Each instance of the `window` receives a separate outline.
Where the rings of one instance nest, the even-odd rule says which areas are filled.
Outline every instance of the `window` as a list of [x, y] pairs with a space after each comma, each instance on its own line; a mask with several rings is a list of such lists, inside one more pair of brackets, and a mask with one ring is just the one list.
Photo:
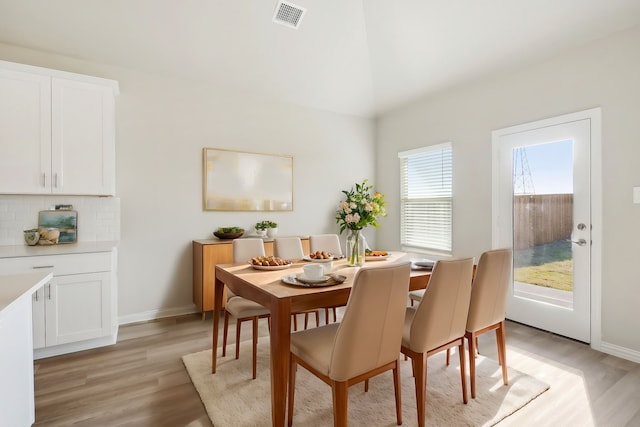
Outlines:
[[450, 142], [399, 153], [401, 177], [401, 243], [404, 248], [443, 254], [452, 254], [452, 147]]

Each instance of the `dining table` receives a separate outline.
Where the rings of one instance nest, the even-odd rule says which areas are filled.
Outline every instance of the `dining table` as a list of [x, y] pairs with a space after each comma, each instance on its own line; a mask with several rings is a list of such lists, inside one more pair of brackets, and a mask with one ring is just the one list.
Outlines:
[[[357, 272], [361, 267], [349, 266], [345, 258], [332, 261], [331, 275], [345, 281], [327, 286], [302, 286], [291, 279], [304, 271], [302, 267], [312, 260], [295, 260], [289, 266], [275, 269], [258, 269], [249, 262], [237, 264], [218, 264], [215, 268], [215, 288], [213, 320], [212, 359], [212, 374], [216, 373], [216, 362], [218, 354], [218, 339], [221, 315], [223, 308], [223, 296], [225, 285], [235, 294], [259, 303], [270, 310], [270, 366], [272, 427], [284, 427], [286, 420], [286, 405], [290, 351], [291, 314], [324, 307], [338, 307], [346, 304]], [[390, 252], [387, 257], [372, 258], [364, 263], [366, 268], [373, 268], [411, 259], [411, 254], [403, 252]], [[431, 274], [430, 270], [425, 269], [411, 270], [409, 290], [425, 289]]]

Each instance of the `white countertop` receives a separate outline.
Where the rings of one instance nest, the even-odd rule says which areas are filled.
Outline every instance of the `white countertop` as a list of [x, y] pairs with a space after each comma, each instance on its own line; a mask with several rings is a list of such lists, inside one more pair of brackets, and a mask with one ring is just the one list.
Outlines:
[[30, 295], [52, 278], [52, 272], [39, 271], [41, 272], [37, 272], [14, 275], [0, 275], [0, 314], [7, 308], [21, 297], [25, 295]]
[[33, 246], [23, 245], [0, 246], [0, 258], [26, 257], [35, 256], [58, 255], [98, 252], [108, 252], [117, 246], [118, 242], [114, 241], [92, 242], [79, 242], [67, 244], [47, 245], [37, 245]]

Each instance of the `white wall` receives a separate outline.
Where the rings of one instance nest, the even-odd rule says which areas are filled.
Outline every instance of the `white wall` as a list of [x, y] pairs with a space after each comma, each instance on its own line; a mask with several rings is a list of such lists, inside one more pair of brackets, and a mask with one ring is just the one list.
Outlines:
[[[279, 222], [279, 235], [337, 232], [334, 213], [345, 189], [365, 178], [373, 179], [375, 170], [373, 121], [366, 119], [271, 102], [241, 93], [228, 91], [224, 86], [214, 87], [75, 60], [0, 44], [0, 59], [119, 80], [121, 94], [116, 99], [116, 122], [117, 192], [121, 209], [119, 259], [119, 315], [121, 323], [192, 311], [192, 239], [207, 239], [217, 227], [237, 225], [248, 229], [259, 220], [268, 219]], [[294, 210], [290, 212], [211, 212], [202, 210], [202, 147], [292, 155], [294, 167]]]
[[[633, 332], [640, 330], [640, 316], [636, 315], [640, 302], [640, 281], [636, 270], [640, 256], [640, 205], [632, 203], [632, 186], [640, 186], [640, 127], [638, 123], [640, 116], [640, 28], [587, 45], [542, 62], [496, 74], [456, 88], [424, 98], [379, 118], [377, 125], [377, 176], [378, 190], [386, 193], [391, 206], [398, 206], [399, 170], [397, 155], [398, 151], [449, 141], [454, 145], [454, 225], [453, 248], [455, 256], [477, 256], [491, 246], [491, 132], [500, 128], [600, 106], [602, 110], [603, 227], [602, 322], [602, 342], [608, 350], [640, 360], [640, 334]], [[399, 216], [391, 215], [377, 236], [383, 247], [398, 247]]]

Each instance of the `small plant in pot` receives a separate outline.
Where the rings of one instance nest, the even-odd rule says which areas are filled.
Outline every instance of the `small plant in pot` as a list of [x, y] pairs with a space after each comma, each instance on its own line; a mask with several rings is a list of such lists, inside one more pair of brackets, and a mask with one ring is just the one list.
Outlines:
[[265, 221], [267, 224], [267, 233], [268, 237], [272, 238], [277, 234], [278, 230], [278, 224], [274, 222], [270, 221]]
[[269, 222], [267, 221], [260, 221], [255, 224], [256, 233], [257, 235], [262, 237], [266, 236], [268, 226]]

